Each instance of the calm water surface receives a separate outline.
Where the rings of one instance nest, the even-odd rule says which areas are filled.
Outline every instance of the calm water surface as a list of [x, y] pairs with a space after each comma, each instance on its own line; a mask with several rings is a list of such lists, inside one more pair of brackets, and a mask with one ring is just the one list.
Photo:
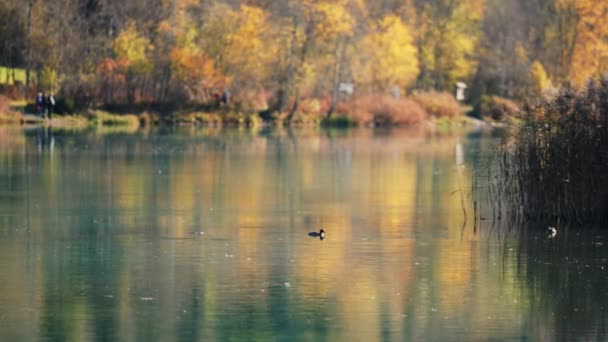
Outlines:
[[[432, 134], [412, 131], [293, 131], [279, 130], [257, 131], [182, 128], [165, 131], [102, 134], [98, 132], [0, 129], [0, 341], [68, 340], [131, 340], [135, 341], [216, 340], [400, 341], [405, 340], [608, 340], [608, 238], [596, 231], [580, 233], [561, 227], [556, 240], [532, 229], [525, 237], [507, 233], [493, 221], [487, 200], [480, 199], [483, 220], [473, 225], [473, 211], [469, 203], [473, 174], [478, 176], [480, 189], [484, 189], [487, 161], [498, 138], [491, 133]], [[327, 230], [327, 239], [308, 237], [309, 231]]]

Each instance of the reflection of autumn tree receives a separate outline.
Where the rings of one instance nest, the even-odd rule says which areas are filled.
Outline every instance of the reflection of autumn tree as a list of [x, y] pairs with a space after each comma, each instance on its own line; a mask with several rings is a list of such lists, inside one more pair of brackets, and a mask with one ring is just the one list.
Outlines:
[[[87, 340], [91, 336], [174, 339], [186, 332], [202, 339], [240, 339], [252, 329], [254, 338], [267, 339], [287, 326], [313, 339], [343, 339], [352, 336], [368, 339], [439, 336], [436, 327], [469, 325], [486, 322], [488, 316], [507, 318], [492, 324], [510, 332], [519, 320], [518, 298], [527, 290], [511, 273], [513, 264], [493, 265], [499, 255], [492, 246], [484, 246], [471, 229], [461, 230], [463, 220], [460, 199], [451, 193], [460, 186], [454, 170], [456, 137], [436, 137], [413, 131], [383, 134], [372, 130], [329, 133], [328, 137], [317, 132], [262, 134], [232, 131], [223, 132], [186, 129], [179, 135], [91, 135], [72, 141], [65, 136], [54, 156], [39, 153], [31, 141], [0, 146], [0, 163], [12, 170], [2, 174], [0, 183], [20, 189], [27, 180], [22, 174], [30, 164], [31, 198], [43, 205], [30, 208], [32, 245], [21, 249], [25, 233], [2, 234], [0, 256], [8, 262], [2, 270], [11, 273], [0, 281], [1, 305], [30, 305], [50, 315], [23, 314], [23, 331], [32, 326], [53, 325], [63, 336]], [[16, 192], [17, 200], [0, 196], [1, 210], [25, 211], [23, 193]], [[328, 229], [328, 238], [323, 241], [305, 235], [323, 225]], [[22, 227], [22, 215], [3, 216], [9, 227]], [[470, 174], [462, 170], [462, 187], [470, 188]], [[486, 339], [487, 331], [468, 334], [473, 339]], [[500, 305], [487, 306], [488, 300], [497, 300]], [[69, 323], [74, 316], [81, 318], [77, 324]]]

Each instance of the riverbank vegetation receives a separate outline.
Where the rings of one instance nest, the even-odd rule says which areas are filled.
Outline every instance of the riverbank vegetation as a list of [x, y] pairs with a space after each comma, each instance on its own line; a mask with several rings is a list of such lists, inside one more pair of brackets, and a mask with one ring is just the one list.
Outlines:
[[[507, 2], [485, 0], [443, 1], [303, 1], [228, 1], [186, 0], [88, 1], [84, 2], [28, 0], [0, 0], [0, 41], [4, 42], [0, 54], [0, 92], [31, 101], [37, 91], [54, 91], [65, 112], [84, 112], [109, 106], [137, 106], [147, 104], [168, 108], [165, 104], [226, 107], [219, 111], [196, 111], [211, 117], [225, 113], [241, 113], [241, 122], [254, 114], [286, 124], [310, 122], [357, 121], [359, 125], [379, 121], [402, 122], [418, 121], [421, 116], [409, 101], [419, 99], [414, 93], [454, 94], [457, 81], [468, 85], [464, 103], [480, 118], [482, 98], [496, 96], [522, 103], [531, 96], [539, 96], [548, 89], [565, 81], [581, 86], [585, 79], [604, 70], [608, 51], [608, 42], [602, 39], [608, 31], [603, 15], [608, 5], [584, 0], [515, 1]], [[405, 109], [370, 115], [370, 109], [345, 117], [341, 110], [356, 103], [375, 102], [393, 109], [395, 103], [385, 99], [388, 95], [412, 110], [404, 115]], [[419, 104], [433, 118], [438, 112]]]
[[606, 209], [608, 202], [608, 76], [597, 80], [591, 80], [583, 90], [577, 90], [571, 87], [565, 87], [554, 97], [526, 109], [522, 117], [521, 126], [511, 144], [505, 148], [499, 171], [499, 189], [507, 200], [507, 205], [510, 215], [521, 219], [537, 221], [546, 225], [555, 225], [561, 222], [581, 224], [605, 224], [608, 220], [608, 213]]

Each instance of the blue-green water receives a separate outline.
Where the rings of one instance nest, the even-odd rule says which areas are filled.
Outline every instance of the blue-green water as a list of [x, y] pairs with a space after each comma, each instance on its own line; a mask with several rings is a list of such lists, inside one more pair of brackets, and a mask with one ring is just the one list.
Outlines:
[[[473, 175], [480, 175], [498, 139], [490, 133], [433, 134], [417, 131], [226, 130], [185, 128], [170, 130], [104, 134], [93, 132], [76, 133], [38, 129], [28, 130], [0, 129], [0, 341], [69, 340], [155, 341], [194, 340], [358, 340], [607, 340], [608, 240], [599, 232], [578, 233], [561, 227], [555, 240], [532, 229], [525, 237], [504, 233], [508, 228], [493, 222], [486, 195], [480, 198], [482, 215], [490, 219], [474, 223], [470, 197]], [[307, 235], [323, 227], [328, 232], [324, 241]], [[481, 193], [488, 178], [479, 177]]]

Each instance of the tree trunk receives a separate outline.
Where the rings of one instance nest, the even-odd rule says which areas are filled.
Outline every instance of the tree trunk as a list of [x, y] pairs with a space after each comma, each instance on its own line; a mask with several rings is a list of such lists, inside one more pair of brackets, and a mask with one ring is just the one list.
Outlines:
[[294, 65], [296, 58], [295, 44], [297, 37], [297, 31], [298, 27], [296, 19], [294, 17], [293, 22], [293, 27], [291, 43], [289, 47], [289, 55], [287, 56], [286, 67], [284, 74], [279, 81], [279, 88], [277, 94], [277, 109], [279, 113], [282, 113], [285, 109], [287, 105], [289, 96], [289, 92], [292, 86], [293, 81], [294, 77], [294, 71], [296, 67]]
[[[303, 66], [307, 56], [309, 46], [312, 41], [312, 26], [309, 26], [306, 30], [306, 37], [301, 49], [300, 57], [297, 63], [299, 64], [295, 66], [294, 70], [298, 70], [300, 73], [302, 66]], [[291, 110], [286, 119], [286, 123], [291, 123], [297, 111], [299, 106], [300, 96], [300, 88], [298, 83], [296, 80], [294, 88], [295, 88], [294, 104]]]
[[[334, 53], [334, 57], [335, 61], [333, 78], [332, 89], [332, 98], [329, 110], [326, 114], [326, 117], [329, 118], [335, 110], [336, 106], [339, 101], [339, 87], [342, 77], [347, 45], [349, 40], [345, 39], [342, 42], [340, 38], [337, 38], [336, 45]], [[340, 50], [340, 43], [342, 43], [342, 46]]]
[[287, 124], [288, 123], [291, 123], [299, 107], [300, 97], [300, 92], [299, 87], [296, 87], [294, 99], [294, 103], [292, 108], [289, 113], [286, 119]]
[[32, 56], [32, 44], [31, 40], [32, 30], [32, 14], [33, 4], [34, 0], [29, 0], [27, 10], [27, 39], [26, 44], [27, 48], [26, 67], [25, 93], [26, 91], [25, 97], [29, 91], [30, 81], [31, 66]]

